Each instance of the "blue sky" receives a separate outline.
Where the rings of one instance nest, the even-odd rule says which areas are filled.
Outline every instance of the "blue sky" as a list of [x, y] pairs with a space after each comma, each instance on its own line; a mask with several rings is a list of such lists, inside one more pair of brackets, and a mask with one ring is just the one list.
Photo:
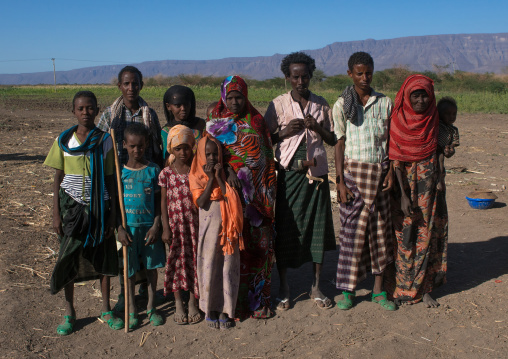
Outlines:
[[1, 34], [0, 73], [17, 73], [52, 71], [51, 58], [55, 57], [57, 70], [66, 70], [84, 67], [122, 63], [136, 63], [154, 60], [179, 59], [186, 60], [262, 56], [323, 47], [334, 42], [361, 40], [372, 38], [377, 40], [409, 36], [468, 33], [494, 33], [507, 32], [508, 0], [488, 0], [481, 2], [465, 0], [415, 1], [299, 1], [258, 0], [254, 1], [199, 1], [195, 0], [137, 1], [128, 0], [78, 1], [1, 0], [1, 7], [3, 16], [0, 25]]

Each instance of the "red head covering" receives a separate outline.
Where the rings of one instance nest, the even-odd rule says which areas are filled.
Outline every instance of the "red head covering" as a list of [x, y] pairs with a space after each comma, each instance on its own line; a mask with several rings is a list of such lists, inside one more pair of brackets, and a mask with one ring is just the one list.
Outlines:
[[[209, 200], [219, 200], [222, 220], [222, 231], [219, 235], [224, 254], [233, 254], [236, 246], [238, 243], [240, 251], [244, 249], [242, 233], [243, 227], [243, 211], [240, 199], [238, 193], [228, 185], [223, 172], [222, 177], [226, 187], [226, 194], [223, 194], [218, 184], [214, 181], [213, 189]], [[208, 177], [203, 168], [206, 163], [205, 147], [208, 140], [217, 144], [219, 163], [223, 164], [222, 144], [207, 133], [198, 143], [198, 148], [192, 163], [189, 175], [189, 186], [192, 193], [194, 202], [197, 207], [197, 199], [203, 194], [208, 182]]]
[[210, 118], [236, 118], [240, 116], [237, 114], [232, 114], [227, 107], [226, 102], [226, 98], [227, 94], [233, 91], [237, 91], [241, 93], [245, 98], [246, 102], [244, 113], [250, 113], [252, 117], [257, 116], [261, 116], [257, 110], [253, 107], [248, 99], [248, 92], [247, 85], [243, 79], [239, 75], [234, 75], [226, 78], [221, 85], [221, 100], [217, 104], [210, 114]]
[[[439, 120], [434, 91], [433, 82], [430, 78], [422, 75], [412, 75], [406, 79], [398, 92], [396, 96], [394, 107], [391, 116], [390, 129], [389, 156], [390, 160], [397, 160], [407, 162], [417, 162], [426, 158], [436, 152]], [[424, 113], [418, 114], [414, 111], [410, 102], [410, 97], [411, 93], [418, 90], [425, 90], [429, 97], [430, 104]]]

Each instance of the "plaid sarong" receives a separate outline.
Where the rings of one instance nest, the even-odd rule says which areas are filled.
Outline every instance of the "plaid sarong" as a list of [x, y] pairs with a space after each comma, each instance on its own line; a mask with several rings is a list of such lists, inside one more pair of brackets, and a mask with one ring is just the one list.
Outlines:
[[354, 198], [350, 203], [340, 203], [340, 218], [341, 222], [340, 239], [340, 252], [338, 262], [336, 287], [341, 290], [354, 291], [358, 283], [365, 279], [368, 270], [371, 269], [373, 274], [383, 273], [387, 265], [393, 261], [392, 225], [389, 198], [389, 192], [382, 192], [382, 184], [388, 170], [389, 162], [377, 163], [369, 163], [359, 162], [345, 158], [344, 180], [346, 185], [354, 194]]

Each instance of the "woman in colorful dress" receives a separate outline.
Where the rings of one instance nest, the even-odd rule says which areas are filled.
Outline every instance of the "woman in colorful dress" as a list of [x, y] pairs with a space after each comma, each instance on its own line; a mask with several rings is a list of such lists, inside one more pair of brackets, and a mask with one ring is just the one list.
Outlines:
[[391, 118], [389, 150], [389, 157], [393, 164], [399, 186], [400, 194], [395, 197], [393, 212], [393, 222], [396, 238], [395, 264], [396, 268], [395, 281], [392, 285], [393, 297], [398, 304], [413, 304], [423, 300], [427, 307], [436, 307], [440, 304], [429, 295], [434, 288], [444, 283], [447, 267], [446, 257], [447, 249], [447, 231], [448, 221], [446, 212], [441, 209], [442, 202], [438, 200], [438, 193], [437, 189], [439, 170], [436, 152], [437, 146], [439, 119], [432, 80], [424, 75], [412, 75], [407, 78], [397, 94]]
[[236, 310], [237, 317], [268, 318], [272, 316], [270, 295], [274, 232], [273, 228], [274, 212], [274, 202], [276, 194], [276, 184], [275, 165], [269, 131], [263, 118], [248, 100], [247, 84], [238, 76], [229, 76], [223, 82], [221, 88], [221, 98], [207, 120], [206, 131], [222, 143], [225, 149], [226, 173], [230, 184], [241, 191], [240, 195], [244, 210], [243, 241], [246, 249], [240, 252], [240, 285]]
[[[196, 145], [201, 136], [205, 126], [205, 120], [196, 116], [196, 102], [194, 92], [188, 87], [180, 85], [173, 85], [165, 93], [163, 99], [163, 105], [166, 122], [161, 131], [163, 146], [164, 161], [169, 155], [165, 149], [167, 148], [167, 139], [169, 131], [176, 125], [183, 125], [193, 130]], [[192, 150], [196, 151], [196, 147]]]

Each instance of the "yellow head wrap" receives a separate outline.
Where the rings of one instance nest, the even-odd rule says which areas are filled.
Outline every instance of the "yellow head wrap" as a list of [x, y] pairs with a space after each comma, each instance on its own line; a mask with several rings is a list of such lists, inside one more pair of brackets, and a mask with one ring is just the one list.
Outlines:
[[168, 134], [167, 143], [167, 151], [170, 155], [168, 160], [170, 164], [175, 161], [175, 157], [172, 152], [173, 148], [174, 148], [182, 144], [188, 144], [192, 149], [195, 144], [195, 139], [194, 134], [192, 130], [186, 126], [182, 125], [176, 125], [172, 127]]

